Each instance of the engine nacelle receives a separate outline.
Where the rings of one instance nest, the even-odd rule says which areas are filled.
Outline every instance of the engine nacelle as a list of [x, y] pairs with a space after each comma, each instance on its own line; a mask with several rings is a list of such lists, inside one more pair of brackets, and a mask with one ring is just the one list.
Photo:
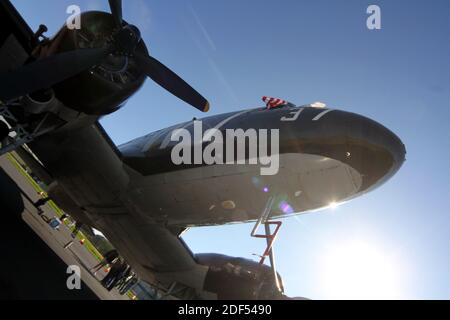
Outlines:
[[[196, 259], [198, 264], [209, 266], [209, 270], [206, 277], [204, 287], [204, 291], [215, 293], [220, 300], [236, 299], [241, 300], [264, 300], [283, 299], [284, 295], [277, 288], [271, 268], [266, 265], [262, 265], [254, 261], [242, 258], [231, 257], [218, 254], [196, 254]], [[280, 285], [282, 282], [279, 273], [278, 278]]]
[[[147, 78], [132, 57], [110, 55], [99, 65], [62, 82], [54, 86], [56, 97], [66, 106], [74, 110], [90, 115], [103, 115], [111, 113], [123, 106], [127, 99], [139, 89]], [[88, 48], [104, 47], [116, 28], [111, 14], [105, 12], [89, 11], [81, 14], [81, 29], [69, 30], [65, 25], [49, 43], [40, 48], [38, 55], [42, 57], [63, 52]], [[148, 51], [143, 41], [138, 44], [136, 51], [147, 55]]]

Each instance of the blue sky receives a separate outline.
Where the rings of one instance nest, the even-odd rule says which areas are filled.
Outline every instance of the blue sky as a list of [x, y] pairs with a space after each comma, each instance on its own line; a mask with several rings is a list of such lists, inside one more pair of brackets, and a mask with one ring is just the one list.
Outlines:
[[[301, 216], [284, 221], [280, 237], [275, 246], [278, 268], [284, 280], [287, 295], [318, 299], [358, 297], [393, 298], [450, 298], [450, 218], [448, 206], [450, 172], [448, 168], [449, 148], [448, 122], [450, 118], [450, 5], [449, 0], [421, 1], [263, 1], [249, 0], [205, 1], [154, 1], [134, 0], [124, 2], [124, 18], [139, 26], [152, 54], [185, 78], [211, 102], [211, 115], [259, 106], [262, 95], [280, 97], [299, 104], [322, 101], [331, 107], [359, 113], [382, 123], [400, 136], [407, 148], [407, 161], [397, 175], [381, 188], [337, 208]], [[103, 119], [102, 123], [117, 145], [156, 130], [203, 115], [161, 89], [148, 80], [144, 88], [133, 97], [123, 109]], [[249, 237], [252, 224], [220, 227], [192, 229], [184, 238], [195, 252], [216, 252], [252, 258], [251, 253], [262, 253], [263, 242]], [[52, 35], [65, 22], [67, 5], [78, 4], [82, 10], [107, 8], [107, 0], [43, 0], [39, 1], [13, 0], [15, 5], [34, 29], [41, 23], [47, 24]], [[382, 15], [382, 30], [371, 31], [366, 28], [366, 9], [371, 4], [380, 5]]]

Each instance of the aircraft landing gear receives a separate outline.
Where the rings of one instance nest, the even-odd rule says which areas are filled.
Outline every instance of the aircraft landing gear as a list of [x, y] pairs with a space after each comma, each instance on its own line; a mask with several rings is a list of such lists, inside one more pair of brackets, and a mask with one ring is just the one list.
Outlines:
[[[13, 113], [8, 108], [21, 106], [21, 102], [16, 102], [9, 104], [5, 104], [0, 101], [0, 152], [0, 156], [12, 151], [21, 146], [32, 141], [36, 138], [57, 128], [60, 124], [54, 124], [49, 121], [49, 113], [45, 114], [31, 130], [28, 125], [20, 123]], [[8, 125], [9, 123], [11, 127], [11, 130]]]

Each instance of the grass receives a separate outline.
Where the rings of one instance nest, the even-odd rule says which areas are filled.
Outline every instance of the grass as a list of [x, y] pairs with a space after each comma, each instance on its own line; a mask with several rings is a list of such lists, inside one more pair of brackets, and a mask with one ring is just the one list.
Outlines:
[[[36, 182], [23, 168], [19, 163], [17, 159], [10, 153], [8, 153], [7, 157], [16, 168], [30, 183], [36, 191], [38, 193], [44, 192], [43, 193], [46, 197], [47, 194]], [[76, 237], [80, 240], [84, 239], [84, 245], [89, 252], [100, 262], [103, 258], [102, 254], [98, 251], [92, 243], [86, 238], [82, 232], [78, 232]], [[46, 203], [55, 211], [59, 219], [64, 213], [52, 200], [51, 200]], [[135, 294], [131, 290], [127, 292], [127, 296], [132, 300], [136, 300], [137, 298]], [[75, 228], [70, 226], [72, 233]]]
[[[43, 192], [46, 197], [48, 195], [44, 191], [35, 181], [23, 168], [16, 159], [10, 152], [7, 156], [8, 158], [17, 169], [30, 183], [36, 191], [38, 193]], [[104, 258], [99, 251], [95, 247], [84, 235], [82, 232], [78, 232], [77, 237], [80, 240], [84, 239], [84, 244], [88, 251], [99, 261], [100, 261]], [[65, 213], [51, 200], [46, 203], [55, 211], [55, 212], [58, 217], [59, 218]], [[71, 232], [76, 228], [71, 227]]]

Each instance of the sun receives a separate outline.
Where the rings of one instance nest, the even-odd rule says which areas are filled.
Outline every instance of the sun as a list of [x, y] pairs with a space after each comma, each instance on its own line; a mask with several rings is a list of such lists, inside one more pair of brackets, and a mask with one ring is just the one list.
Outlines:
[[330, 203], [329, 204], [327, 208], [333, 210], [335, 210], [339, 205], [337, 202], [333, 201]]
[[331, 247], [321, 255], [319, 272], [320, 282], [320, 290], [325, 298], [334, 299], [397, 299], [401, 298], [400, 286], [401, 269], [393, 257], [391, 257], [379, 248], [366, 242], [360, 241], [350, 241], [350, 242], [339, 244]]

